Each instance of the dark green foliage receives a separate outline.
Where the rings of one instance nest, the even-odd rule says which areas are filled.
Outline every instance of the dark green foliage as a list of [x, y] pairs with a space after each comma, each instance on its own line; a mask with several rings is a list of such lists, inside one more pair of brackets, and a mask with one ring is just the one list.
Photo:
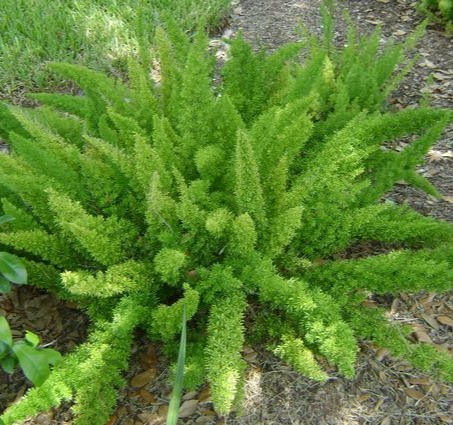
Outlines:
[[[8, 425], [68, 399], [75, 400], [76, 424], [103, 424], [110, 413], [126, 362], [135, 327], [143, 328], [151, 338], [161, 340], [168, 353], [176, 354], [183, 309], [187, 307], [188, 333], [185, 385], [191, 388], [208, 379], [218, 412], [227, 413], [240, 389], [244, 365], [240, 352], [248, 332], [243, 321], [250, 304], [266, 314], [255, 319], [256, 335], [297, 370], [319, 381], [327, 376], [315, 358], [321, 354], [346, 377], [353, 377], [358, 337], [369, 338], [412, 360], [415, 365], [453, 381], [451, 361], [427, 347], [412, 344], [376, 310], [369, 314], [362, 304], [368, 293], [450, 289], [453, 276], [453, 224], [421, 216], [407, 207], [382, 204], [379, 199], [400, 179], [434, 194], [436, 190], [414, 170], [453, 115], [452, 111], [423, 108], [391, 113], [385, 111], [385, 98], [405, 71], [395, 72], [411, 42], [378, 50], [379, 31], [363, 40], [351, 29], [347, 49], [336, 51], [329, 38], [288, 45], [269, 56], [263, 51], [255, 54], [241, 37], [232, 41], [231, 56], [222, 71], [222, 84], [213, 86], [214, 60], [208, 52], [206, 35], [200, 31], [191, 43], [174, 26], [167, 32], [157, 30], [154, 54], [160, 78], [150, 79], [150, 63], [130, 63], [130, 87], [75, 65], [53, 65], [64, 77], [73, 79], [84, 89], [84, 97], [36, 96], [47, 107], [29, 110], [1, 107], [1, 130], [13, 150], [0, 161], [2, 208], [18, 220], [6, 224], [0, 242], [26, 259], [32, 282], [76, 301], [88, 311], [93, 323], [89, 340], [57, 366], [46, 383], [7, 411], [2, 418]], [[344, 259], [344, 250], [359, 243], [376, 241], [392, 245], [393, 252], [357, 259]], [[391, 151], [391, 141], [413, 135], [411, 144], [402, 152]], [[332, 27], [329, 10], [324, 8], [326, 35]], [[299, 51], [307, 49], [304, 65], [296, 63]]]
[[442, 16], [444, 20], [448, 22], [453, 23], [453, 0], [419, 0], [419, 4], [422, 10], [429, 11], [438, 12]]

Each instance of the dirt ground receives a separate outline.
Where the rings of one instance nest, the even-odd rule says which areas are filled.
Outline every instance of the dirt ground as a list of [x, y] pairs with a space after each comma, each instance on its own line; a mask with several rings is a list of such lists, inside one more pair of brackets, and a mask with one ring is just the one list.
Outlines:
[[[356, 378], [348, 380], [334, 374], [326, 383], [317, 383], [300, 376], [261, 347], [244, 347], [244, 358], [249, 362], [243, 407], [228, 417], [220, 418], [215, 414], [207, 387], [185, 395], [179, 424], [282, 425], [363, 425], [453, 424], [453, 387], [417, 372], [404, 360], [394, 358], [383, 349], [362, 341]], [[160, 352], [159, 346], [146, 341], [143, 336], [138, 335], [127, 377], [128, 385], [119, 395], [118, 408], [107, 425], [164, 424], [171, 387], [168, 381], [167, 360]], [[271, 50], [285, 42], [299, 38], [295, 29], [301, 20], [310, 31], [321, 32], [320, 0], [243, 0], [236, 3], [223, 35], [229, 37], [242, 30], [246, 38], [256, 46], [265, 46]], [[80, 312], [48, 295], [26, 289], [7, 296], [0, 296], [0, 308], [12, 325], [17, 336], [21, 336], [24, 329], [34, 330], [47, 343], [64, 352], [68, 351], [85, 338], [87, 321]], [[448, 38], [440, 26], [433, 24], [428, 29], [416, 52], [421, 59], [390, 101], [394, 109], [417, 105], [423, 93], [431, 93], [433, 106], [453, 108], [453, 38]], [[453, 354], [453, 292], [445, 294], [403, 294], [399, 297], [371, 300], [370, 304], [387, 306], [389, 319], [413, 325], [415, 339], [431, 343]], [[422, 19], [410, 0], [336, 0], [337, 28], [334, 41], [339, 45], [345, 44], [345, 22], [342, 13], [345, 9], [362, 33], [370, 33], [378, 24], [382, 25], [382, 40], [403, 40]], [[430, 152], [420, 172], [431, 180], [443, 195], [442, 199], [433, 198], [400, 183], [387, 197], [389, 201], [409, 204], [424, 214], [453, 221], [453, 128], [449, 128]], [[12, 378], [0, 373], [0, 411], [26, 391], [27, 384], [18, 371]], [[27, 422], [31, 424], [71, 424], [71, 415], [67, 408], [61, 408]], [[434, 76], [433, 84], [428, 87], [425, 81], [430, 73]], [[404, 150], [404, 140], [399, 147]]]

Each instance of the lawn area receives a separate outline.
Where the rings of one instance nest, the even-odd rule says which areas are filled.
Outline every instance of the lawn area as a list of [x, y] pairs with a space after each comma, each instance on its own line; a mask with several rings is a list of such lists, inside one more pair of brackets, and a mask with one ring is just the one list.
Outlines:
[[46, 63], [50, 61], [63, 61], [82, 64], [95, 69], [113, 72], [121, 71], [124, 67], [127, 56], [137, 51], [138, 35], [142, 33], [149, 39], [152, 35], [156, 26], [162, 21], [167, 13], [171, 13], [181, 27], [190, 30], [203, 17], [210, 28], [215, 27], [227, 13], [230, 0], [23, 0], [5, 0], [0, 3], [0, 98], [13, 100], [18, 92], [47, 89], [57, 83], [46, 68]]

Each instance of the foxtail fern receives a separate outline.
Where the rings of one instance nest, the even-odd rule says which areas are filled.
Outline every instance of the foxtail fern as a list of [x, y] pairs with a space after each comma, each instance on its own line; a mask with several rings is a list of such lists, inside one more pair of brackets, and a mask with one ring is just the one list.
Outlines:
[[[377, 310], [368, 311], [363, 303], [370, 293], [451, 289], [453, 278], [453, 224], [425, 217], [406, 207], [380, 203], [380, 198], [400, 179], [437, 196], [431, 183], [416, 173], [416, 167], [444, 128], [453, 118], [453, 111], [423, 108], [387, 113], [384, 100], [405, 71], [400, 65], [413, 41], [378, 50], [379, 31], [363, 40], [351, 29], [347, 48], [337, 51], [328, 37], [332, 32], [329, 9], [325, 8], [326, 39], [289, 44], [272, 54], [254, 53], [240, 35], [231, 42], [230, 56], [219, 76], [213, 79], [216, 65], [203, 30], [190, 40], [175, 32], [156, 31], [152, 64], [131, 62], [129, 85], [75, 65], [53, 64], [52, 69], [81, 86], [84, 96], [35, 95], [44, 106], [30, 110], [0, 106], [0, 134], [11, 146], [11, 154], [0, 154], [0, 190], [3, 211], [18, 218], [3, 226], [0, 243], [22, 257], [28, 267], [31, 284], [57, 292], [60, 297], [78, 302], [92, 318], [91, 336], [60, 363], [42, 386], [33, 389], [3, 414], [2, 419], [8, 425], [72, 399], [76, 425], [104, 424], [115, 403], [115, 390], [121, 385], [135, 328], [144, 329], [152, 339], [162, 341], [169, 354], [176, 354], [184, 308], [188, 322], [187, 359], [185, 385], [193, 387], [209, 380], [216, 409], [226, 414], [232, 406], [246, 367], [240, 353], [250, 327], [295, 369], [318, 381], [328, 376], [317, 360], [321, 354], [346, 377], [353, 377], [358, 338], [369, 338], [411, 360], [417, 366], [453, 381], [452, 361], [428, 346], [412, 343]], [[351, 260], [340, 254], [355, 244], [369, 241], [383, 242], [393, 247], [391, 252]], [[391, 151], [389, 142], [409, 135], [415, 137], [403, 152]], [[301, 49], [307, 49], [304, 64], [297, 63]]]

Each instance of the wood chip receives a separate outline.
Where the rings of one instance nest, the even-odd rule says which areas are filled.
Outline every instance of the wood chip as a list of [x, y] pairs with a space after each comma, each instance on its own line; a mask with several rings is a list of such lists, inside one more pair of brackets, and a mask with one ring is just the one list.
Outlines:
[[157, 414], [155, 413], [148, 412], [138, 413], [138, 417], [142, 422], [142, 424], [151, 425], [163, 425], [165, 421], [164, 420], [164, 419]]
[[452, 327], [453, 327], [453, 319], [447, 316], [441, 315], [442, 316], [437, 316], [437, 321], [442, 324], [445, 325]]
[[140, 388], [152, 382], [156, 376], [157, 372], [156, 369], [150, 369], [146, 371], [137, 375], [131, 379], [130, 384], [132, 387], [136, 388]]
[[198, 394], [198, 392], [196, 391], [191, 391], [183, 396], [182, 399], [183, 401], [190, 400], [194, 399]]
[[142, 397], [146, 402], [150, 404], [156, 402], [157, 399], [156, 399], [155, 395], [144, 389], [141, 389], [139, 392], [140, 397]]
[[182, 403], [182, 404], [179, 410], [178, 418], [186, 418], [193, 415], [196, 411], [199, 403], [198, 400], [187, 400]]
[[158, 415], [164, 418], [165, 420], [168, 414], [169, 406], [166, 404], [162, 404], [164, 405], [160, 405], [157, 411]]

